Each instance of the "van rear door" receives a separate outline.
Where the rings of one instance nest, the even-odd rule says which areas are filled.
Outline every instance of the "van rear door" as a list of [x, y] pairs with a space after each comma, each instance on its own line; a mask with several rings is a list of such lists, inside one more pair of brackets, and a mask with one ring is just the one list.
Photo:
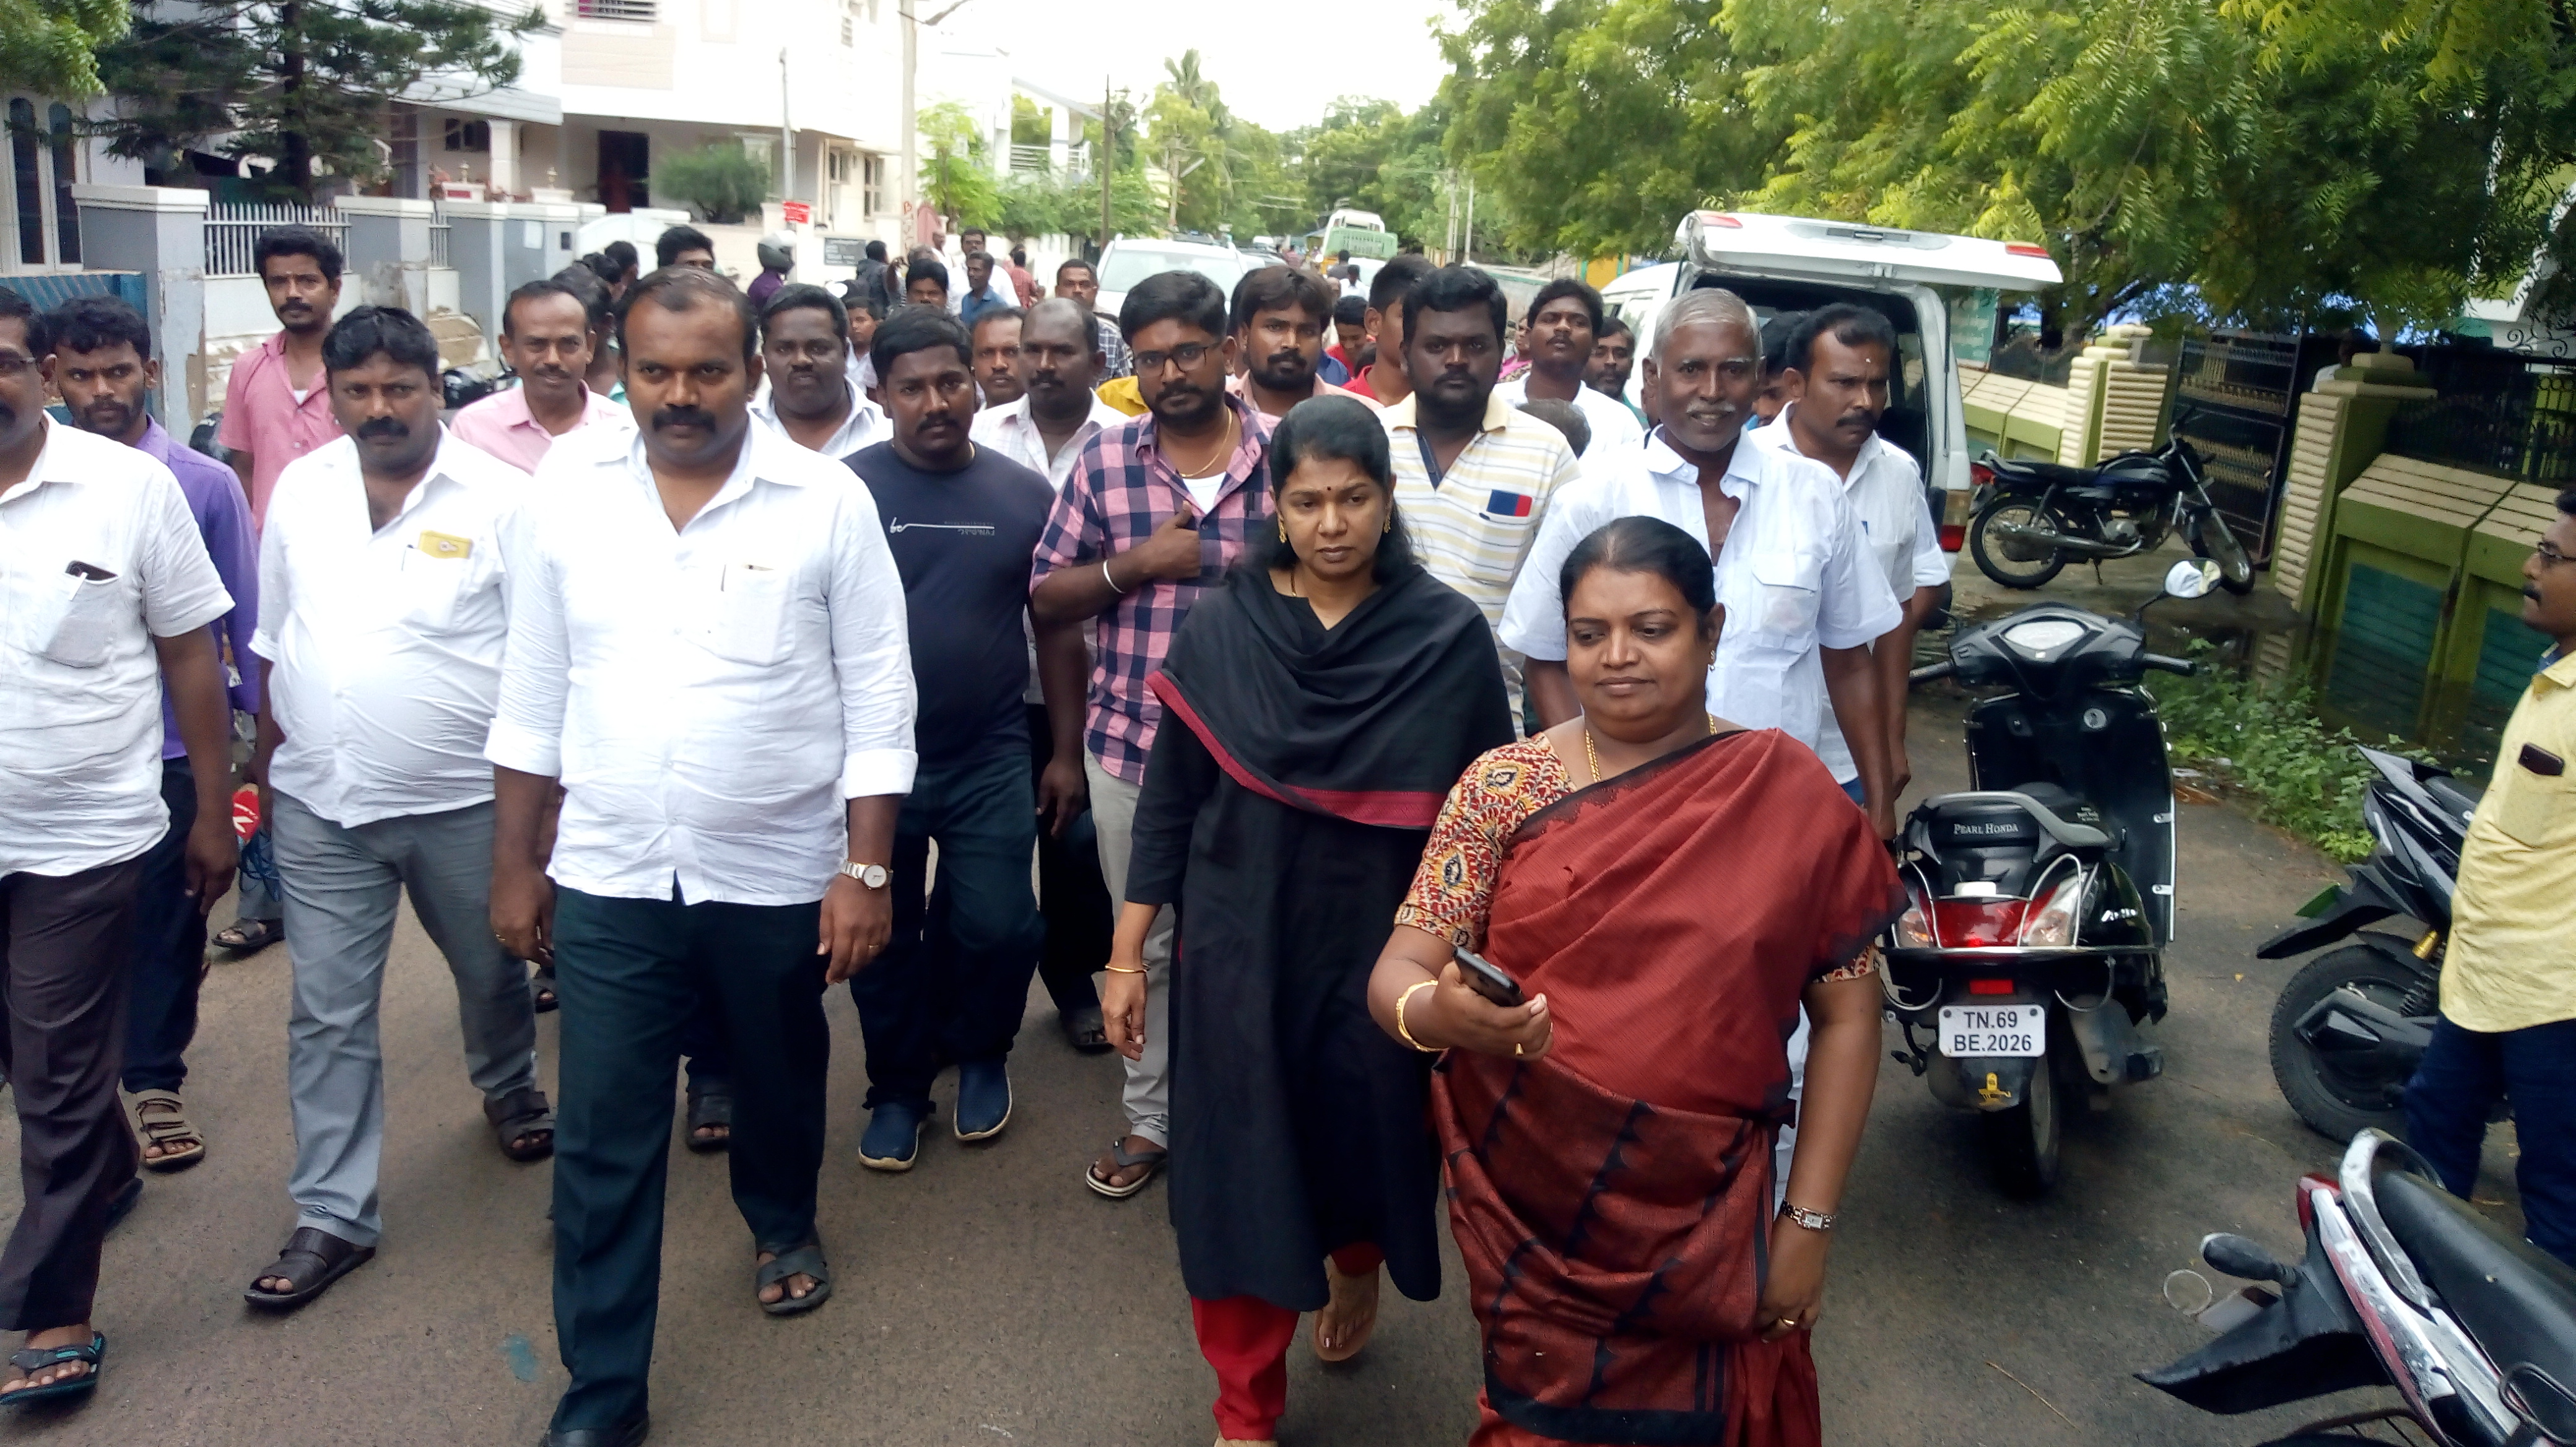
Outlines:
[[2061, 271], [2042, 246], [1825, 220], [1704, 210], [1688, 214], [1677, 229], [1676, 244], [1699, 267], [1714, 271], [1845, 284], [1952, 286], [2026, 292], [2062, 283]]

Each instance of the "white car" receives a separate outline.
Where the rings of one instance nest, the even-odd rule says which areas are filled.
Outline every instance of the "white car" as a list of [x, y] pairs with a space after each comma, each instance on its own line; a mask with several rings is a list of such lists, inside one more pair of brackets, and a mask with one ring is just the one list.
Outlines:
[[[1701, 210], [1686, 216], [1676, 229], [1676, 247], [1685, 259], [1623, 274], [1602, 289], [1605, 305], [1634, 328], [1641, 361], [1651, 345], [1655, 320], [1671, 299], [1694, 287], [1724, 287], [1743, 297], [1759, 319], [1845, 301], [1880, 310], [1896, 327], [1899, 353], [1880, 433], [1920, 462], [1947, 548], [1955, 550], [1973, 488], [1958, 377], [1951, 343], [1949, 302], [1981, 290], [2029, 292], [2060, 283], [2063, 276], [2043, 246], [1806, 218]], [[1628, 384], [1628, 396], [1636, 401], [1639, 371]]]
[[1119, 237], [1112, 240], [1102, 253], [1096, 267], [1099, 290], [1095, 312], [1116, 322], [1127, 292], [1150, 276], [1173, 270], [1194, 271], [1214, 281], [1230, 301], [1235, 284], [1253, 267], [1239, 251], [1225, 245], [1192, 241]]

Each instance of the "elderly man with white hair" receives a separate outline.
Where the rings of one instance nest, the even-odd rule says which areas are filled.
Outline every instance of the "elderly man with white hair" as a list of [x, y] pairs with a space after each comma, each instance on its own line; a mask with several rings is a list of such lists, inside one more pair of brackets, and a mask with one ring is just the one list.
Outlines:
[[1868, 644], [1898, 624], [1901, 610], [1881, 570], [1872, 565], [1853, 511], [1831, 470], [1793, 452], [1739, 444], [1762, 371], [1758, 325], [1741, 299], [1725, 290], [1703, 289], [1686, 294], [1662, 313], [1640, 384], [1659, 399], [1661, 423], [1643, 449], [1596, 458], [1582, 481], [1557, 494], [1508, 599], [1499, 637], [1505, 646], [1527, 655], [1529, 687], [1542, 721], [1551, 726], [1579, 712], [1563, 663], [1567, 650], [1558, 572], [1579, 540], [1620, 516], [1653, 516], [1678, 526], [1709, 548], [1725, 617], [1707, 688], [1710, 712], [1748, 728], [1777, 728], [1815, 749], [1838, 718], [1850, 748], [1850, 777], [1838, 777], [1886, 836], [1895, 832], [1884, 710], [1904, 701], [1882, 699]]

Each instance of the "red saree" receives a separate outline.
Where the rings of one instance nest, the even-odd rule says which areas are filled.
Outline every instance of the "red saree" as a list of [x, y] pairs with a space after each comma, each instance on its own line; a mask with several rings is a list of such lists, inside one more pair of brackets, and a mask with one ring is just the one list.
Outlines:
[[1804, 1334], [1766, 1345], [1757, 1319], [1772, 1201], [1771, 1141], [1787, 1114], [1787, 1042], [1806, 985], [1852, 959], [1903, 903], [1888, 855], [1809, 750], [1772, 730], [1716, 737], [1542, 808], [1510, 836], [1492, 898], [1484, 952], [1550, 1002], [1558, 1027], [1549, 1057], [1528, 1063], [1451, 1052], [1434, 1080], [1434, 1107], [1451, 1187], [1452, 1220], [1485, 1340], [1486, 1401], [1519, 1440], [1716, 1447], [1817, 1447], [1817, 1385]]

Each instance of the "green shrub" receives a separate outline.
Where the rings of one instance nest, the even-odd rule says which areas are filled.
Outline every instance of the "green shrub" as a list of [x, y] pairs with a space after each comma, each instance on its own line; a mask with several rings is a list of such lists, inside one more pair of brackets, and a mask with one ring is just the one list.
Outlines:
[[[2361, 801], [2373, 770], [2358, 752], [2358, 742], [2347, 729], [2326, 727], [2314, 714], [2306, 688], [2260, 685], [2207, 658], [2209, 644], [2196, 641], [2192, 650], [2205, 665], [2203, 673], [2189, 677], [2159, 675], [2151, 683], [2173, 763], [2202, 769], [2227, 785], [2249, 805], [2254, 816], [2307, 840], [2341, 863], [2365, 858], [2374, 844], [2361, 818]], [[2392, 738], [2388, 750], [2413, 755], [2417, 752]]]
[[736, 144], [718, 142], [696, 150], [659, 159], [648, 182], [656, 200], [676, 200], [694, 207], [713, 223], [724, 224], [738, 223], [746, 215], [757, 215], [773, 184], [770, 170]]

